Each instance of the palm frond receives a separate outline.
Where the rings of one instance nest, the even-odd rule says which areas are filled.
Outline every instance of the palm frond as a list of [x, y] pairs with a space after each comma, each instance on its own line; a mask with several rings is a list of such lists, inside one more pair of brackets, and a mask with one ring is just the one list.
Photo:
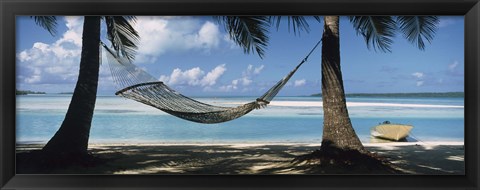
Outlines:
[[439, 21], [438, 17], [434, 16], [397, 16], [397, 20], [399, 27], [403, 34], [406, 39], [411, 43], [417, 46], [419, 49], [424, 50], [425, 48], [425, 44], [424, 39], [430, 43], [431, 43], [435, 34]]
[[350, 21], [354, 26], [358, 34], [362, 34], [366, 42], [369, 50], [372, 46], [376, 52], [377, 48], [383, 52], [391, 52], [390, 47], [393, 42], [392, 38], [395, 36], [396, 24], [395, 20], [390, 16], [349, 16]]
[[135, 54], [137, 49], [137, 45], [140, 38], [138, 32], [132, 27], [131, 23], [135, 22], [136, 18], [132, 16], [106, 16], [105, 19], [107, 27], [107, 37], [109, 41], [111, 41], [113, 49], [120, 55], [126, 58], [131, 61], [135, 58]]
[[[310, 30], [309, 24], [304, 16], [287, 16], [288, 28], [289, 33], [292, 27], [295, 35], [300, 35], [302, 31], [304, 31], [308, 33]], [[276, 26], [277, 30], [279, 30], [282, 18], [284, 17], [280, 16], [271, 16], [270, 19], [269, 18], [271, 24]]]
[[322, 18], [319, 16], [314, 16], [312, 17], [320, 23], [323, 22]]
[[213, 17], [220, 23], [224, 24], [225, 29], [229, 34], [231, 39], [238, 45], [242, 47], [245, 53], [249, 53], [255, 50], [262, 59], [265, 53], [266, 48], [268, 43], [268, 28], [270, 27], [269, 18], [270, 17], [262, 16], [217, 16]]
[[57, 21], [55, 16], [31, 16], [31, 18], [34, 18], [35, 23], [41, 27], [47, 30], [51, 35], [55, 35], [57, 31], [56, 32]]

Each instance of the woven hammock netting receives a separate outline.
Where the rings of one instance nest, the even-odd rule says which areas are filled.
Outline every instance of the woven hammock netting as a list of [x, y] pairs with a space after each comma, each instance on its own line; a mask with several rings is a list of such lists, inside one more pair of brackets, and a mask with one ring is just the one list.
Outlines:
[[211, 105], [189, 98], [172, 89], [168, 86], [132, 63], [127, 59], [120, 56], [104, 44], [102, 43], [108, 61], [108, 65], [112, 75], [113, 80], [119, 90], [115, 94], [115, 95], [134, 100], [141, 103], [154, 107], [174, 116], [187, 120], [200, 123], [219, 123], [229, 121], [240, 117], [250, 112], [255, 109], [266, 107], [293, 75], [302, 64], [307, 61], [308, 57], [318, 45], [320, 40], [307, 56], [289, 73], [261, 96], [254, 101], [235, 107], [227, 107]]

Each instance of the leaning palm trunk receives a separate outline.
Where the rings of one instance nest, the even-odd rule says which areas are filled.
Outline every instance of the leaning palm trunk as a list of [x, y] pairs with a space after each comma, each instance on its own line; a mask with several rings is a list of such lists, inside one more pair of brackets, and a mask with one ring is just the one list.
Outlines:
[[87, 155], [88, 142], [92, 119], [96, 100], [99, 72], [99, 55], [100, 33], [100, 17], [92, 17], [86, 16], [84, 22], [82, 46], [82, 50], [78, 80], [65, 118], [60, 128], [43, 149], [44, 153], [49, 156], [60, 156], [60, 158], [77, 158]]
[[366, 151], [355, 132], [352, 126], [347, 109], [342, 76], [340, 65], [340, 54], [339, 31], [339, 16], [324, 16], [324, 27], [322, 49], [322, 94], [324, 115], [323, 138], [321, 148], [323, 150], [329, 150], [329, 148], [338, 148], [344, 150], [357, 150], [361, 152], [366, 152]]

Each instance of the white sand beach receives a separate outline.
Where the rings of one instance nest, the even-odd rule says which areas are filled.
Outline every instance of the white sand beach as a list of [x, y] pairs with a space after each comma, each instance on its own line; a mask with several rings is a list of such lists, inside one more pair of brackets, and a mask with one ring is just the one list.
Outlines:
[[[108, 159], [106, 163], [95, 167], [54, 171], [56, 173], [111, 174], [332, 174], [330, 173], [341, 174], [359, 173], [355, 171], [333, 171], [326, 172], [317, 170], [309, 164], [294, 164], [290, 162], [297, 156], [308, 154], [317, 149], [320, 144], [279, 144], [259, 143], [251, 144], [247, 143], [241, 144], [131, 144], [92, 144], [88, 147], [92, 154]], [[461, 175], [465, 173], [464, 151], [463, 142], [398, 142], [393, 143], [369, 143], [364, 145], [368, 150], [379, 155], [394, 164], [396, 168], [407, 174], [449, 175], [447, 174]], [[17, 148], [17, 153], [39, 149], [44, 145], [20, 144]]]

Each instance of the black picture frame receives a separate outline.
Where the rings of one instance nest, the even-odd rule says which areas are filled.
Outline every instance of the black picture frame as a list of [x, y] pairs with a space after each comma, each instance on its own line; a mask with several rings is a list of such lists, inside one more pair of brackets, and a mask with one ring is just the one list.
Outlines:
[[[0, 189], [146, 189], [305, 189], [426, 189], [479, 189], [479, 121], [479, 84], [480, 6], [479, 0], [311, 0], [155, 0], [70, 0], [66, 1], [56, 0], [0, 0], [0, 62], [0, 106], [0, 127], [1, 131], [0, 144]], [[397, 175], [241, 175], [15, 175], [15, 38], [15, 19], [16, 15], [465, 15], [465, 154], [466, 174], [457, 176]]]

